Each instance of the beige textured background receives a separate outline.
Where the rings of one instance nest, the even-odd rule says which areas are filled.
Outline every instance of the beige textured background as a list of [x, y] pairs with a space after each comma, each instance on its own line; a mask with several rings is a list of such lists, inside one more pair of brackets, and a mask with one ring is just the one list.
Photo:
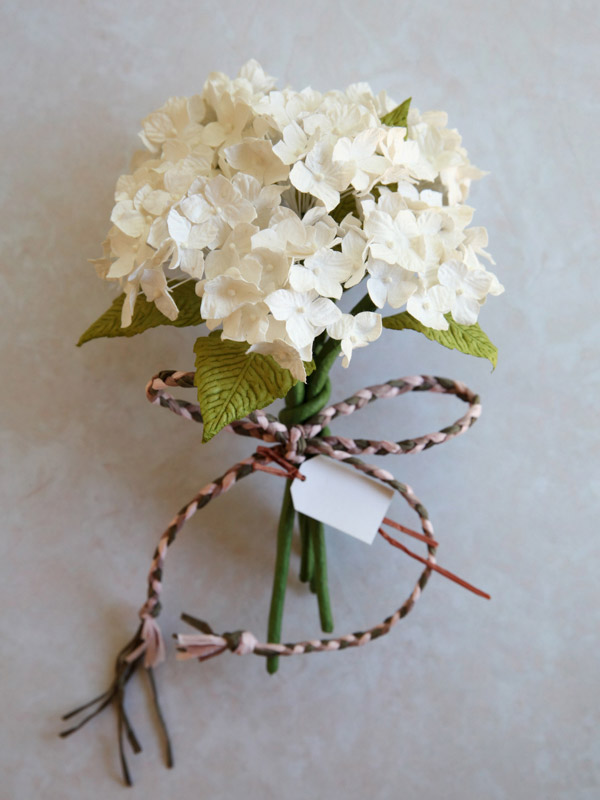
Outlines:
[[[179, 762], [174, 773], [164, 770], [141, 682], [132, 687], [129, 706], [146, 750], [131, 762], [137, 784], [130, 797], [300, 798], [590, 800], [600, 796], [598, 725], [598, 272], [598, 12], [596, 2], [450, 0], [446, 2], [98, 2], [6, 0], [0, 5], [1, 157], [2, 437], [1, 796], [7, 800], [121, 798], [111, 712], [65, 743], [56, 737], [59, 714], [101, 690], [110, 677], [112, 656], [134, 629], [150, 556], [160, 531], [178, 507], [249, 448], [249, 442], [224, 434], [201, 448], [198, 428], [144, 402], [143, 384], [159, 368], [191, 368], [193, 331], [155, 330], [133, 340], [92, 342], [80, 351], [73, 346], [80, 332], [109, 304], [109, 294], [85, 260], [100, 253], [116, 177], [126, 169], [141, 118], [171, 95], [197, 92], [211, 68], [233, 73], [252, 55], [283, 83], [327, 89], [363, 79], [422, 109], [443, 107], [463, 135], [474, 162], [492, 173], [473, 193], [477, 224], [486, 224], [506, 294], [486, 306], [480, 320], [501, 351], [497, 370], [408, 334], [387, 333], [376, 345], [357, 353], [348, 372], [337, 367], [335, 398], [388, 378], [425, 371], [460, 378], [483, 394], [484, 417], [466, 437], [412, 459], [389, 458], [384, 464], [413, 486], [429, 509], [441, 542], [440, 563], [492, 592], [490, 604], [435, 576], [415, 611], [388, 637], [363, 650], [285, 661], [277, 677], [267, 678], [262, 659], [223, 657], [204, 664], [168, 662], [157, 675]], [[201, 513], [187, 529], [167, 565], [164, 631], [178, 630], [181, 609], [210, 619], [218, 630], [245, 626], [262, 633], [267, 609], [277, 508], [282, 486], [275, 478], [259, 475]], [[418, 569], [377, 542], [372, 549], [332, 532], [328, 538], [336, 630], [356, 629], [382, 618], [403, 598]], [[462, 404], [446, 398], [410, 397], [371, 408], [338, 425], [339, 430], [399, 437], [424, 432], [458, 417]], [[286, 618], [285, 637], [317, 634], [315, 601], [292, 576]]]

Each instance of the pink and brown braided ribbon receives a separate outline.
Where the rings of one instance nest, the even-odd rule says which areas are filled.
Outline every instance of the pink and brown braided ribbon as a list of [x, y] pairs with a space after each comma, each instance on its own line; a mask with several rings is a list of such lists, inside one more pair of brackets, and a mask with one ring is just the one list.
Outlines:
[[[167, 550], [187, 520], [214, 497], [229, 490], [235, 482], [258, 469], [290, 477], [297, 477], [294, 467], [310, 456], [323, 455], [342, 461], [388, 485], [400, 493], [419, 517], [429, 556], [422, 560], [382, 530], [380, 532], [388, 542], [424, 563], [425, 567], [409, 596], [393, 614], [369, 630], [328, 639], [318, 639], [290, 644], [260, 643], [250, 631], [241, 631], [231, 634], [215, 635], [208, 625], [186, 615], [185, 619], [200, 629], [199, 634], [181, 634], [177, 636], [178, 658], [208, 658], [228, 649], [238, 654], [277, 655], [287, 656], [314, 652], [332, 651], [365, 644], [385, 634], [410, 611], [428, 580], [432, 569], [442, 573], [481, 595], [488, 596], [441, 568], [435, 562], [436, 542], [427, 512], [410, 487], [396, 480], [390, 472], [365, 463], [354, 456], [417, 453], [462, 434], [474, 423], [481, 413], [479, 398], [462, 383], [432, 376], [414, 376], [363, 389], [345, 401], [325, 408], [306, 423], [289, 427], [263, 411], [254, 412], [244, 419], [233, 422], [227, 428], [237, 434], [253, 437], [274, 445], [270, 448], [259, 447], [253, 455], [235, 465], [220, 478], [204, 487], [176, 516], [162, 535], [155, 553], [148, 578], [148, 598], [139, 613], [143, 624], [141, 645], [128, 656], [131, 661], [145, 652], [145, 666], [152, 666], [164, 658], [164, 646], [155, 618], [162, 586], [161, 577]], [[451, 426], [415, 439], [393, 442], [320, 435], [336, 416], [351, 414], [375, 400], [396, 397], [411, 391], [428, 391], [455, 395], [470, 405], [467, 413]], [[200, 407], [174, 398], [167, 391], [168, 387], [193, 387], [194, 373], [162, 372], [151, 380], [145, 391], [149, 400], [191, 420], [202, 422]], [[288, 466], [287, 472], [267, 467], [269, 459]]]
[[[260, 445], [253, 455], [234, 465], [220, 477], [204, 487], [178, 512], [162, 535], [155, 551], [149, 573], [147, 598], [139, 613], [141, 622], [136, 634], [117, 657], [114, 683], [105, 694], [63, 717], [67, 719], [95, 705], [96, 709], [76, 725], [60, 734], [67, 737], [112, 702], [117, 704], [121, 761], [126, 782], [131, 783], [123, 748], [123, 735], [127, 736], [135, 752], [141, 749], [127, 717], [124, 706], [125, 685], [141, 662], [147, 668], [158, 715], [167, 741], [167, 764], [172, 765], [172, 753], [157, 697], [152, 668], [165, 658], [165, 646], [157, 620], [161, 610], [160, 601], [164, 565], [167, 552], [186, 522], [214, 498], [226, 492], [239, 480], [256, 471], [265, 471], [288, 478], [303, 478], [297, 468], [305, 459], [318, 455], [324, 455], [343, 462], [390, 486], [402, 496], [419, 517], [422, 535], [386, 519], [384, 523], [424, 542], [427, 547], [427, 558], [415, 554], [381, 528], [379, 532], [390, 544], [423, 563], [424, 568], [408, 597], [392, 615], [368, 630], [330, 638], [283, 644], [272, 642], [261, 643], [250, 631], [215, 634], [208, 624], [184, 614], [183, 619], [197, 629], [198, 633], [177, 635], [178, 659], [197, 658], [201, 661], [228, 650], [239, 655], [252, 653], [263, 656], [288, 656], [313, 652], [335, 651], [363, 645], [385, 634], [412, 609], [434, 570], [485, 597], [489, 596], [438, 566], [435, 559], [437, 544], [427, 512], [410, 487], [396, 480], [390, 472], [363, 462], [356, 455], [414, 454], [447, 441], [465, 432], [480, 417], [481, 409], [478, 396], [460, 382], [432, 376], [414, 376], [363, 389], [344, 401], [325, 408], [305, 423], [288, 426], [263, 411], [255, 411], [245, 418], [231, 423], [227, 428], [234, 433], [259, 439], [272, 447]], [[377, 400], [396, 397], [411, 391], [425, 391], [454, 395], [470, 405], [467, 412], [453, 424], [439, 431], [412, 439], [396, 442], [322, 435], [325, 428], [338, 416], [350, 414]], [[202, 423], [201, 409], [195, 404], [174, 398], [168, 391], [169, 387], [193, 388], [194, 372], [163, 371], [147, 384], [146, 395], [151, 403], [160, 405], [187, 419]]]

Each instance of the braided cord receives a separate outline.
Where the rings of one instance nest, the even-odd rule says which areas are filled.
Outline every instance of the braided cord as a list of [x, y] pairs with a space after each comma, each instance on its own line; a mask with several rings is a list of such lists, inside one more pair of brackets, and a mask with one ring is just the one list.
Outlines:
[[[162, 589], [162, 577], [167, 551], [174, 542], [186, 522], [200, 509], [207, 505], [211, 500], [228, 491], [235, 483], [253, 472], [255, 463], [262, 460], [260, 456], [254, 455], [237, 463], [219, 478], [203, 487], [188, 504], [182, 507], [172, 520], [161, 536], [154, 553], [148, 577], [148, 593], [146, 601], [140, 610], [139, 614], [142, 620], [155, 619], [161, 612], [160, 596]], [[164, 649], [159, 654], [155, 648], [146, 650], [146, 666], [151, 666], [158, 661], [164, 659]], [[140, 652], [134, 651], [131, 657], [135, 658]]]
[[348, 457], [345, 463], [390, 486], [404, 498], [408, 504], [419, 516], [428, 552], [427, 565], [420, 575], [411, 592], [399, 608], [381, 622], [366, 630], [335, 637], [282, 644], [275, 642], [260, 643], [251, 632], [241, 631], [231, 634], [215, 635], [206, 623], [199, 621], [187, 614], [183, 615], [184, 620], [201, 629], [204, 634], [178, 634], [178, 659], [198, 658], [202, 661], [228, 649], [241, 655], [251, 653], [265, 657], [301, 655], [316, 652], [330, 652], [364, 645], [386, 634], [403, 618], [409, 613], [422, 593], [436, 564], [435, 555], [436, 551], [433, 527], [426, 509], [416, 496], [411, 487], [396, 480], [393, 475], [385, 470], [370, 465], [357, 458]]
[[325, 409], [307, 423], [324, 426], [339, 416], [348, 415], [379, 399], [390, 399], [412, 391], [428, 391], [436, 393], [451, 394], [468, 403], [469, 407], [465, 415], [451, 425], [435, 432], [411, 439], [394, 442], [331, 436], [323, 438], [322, 452], [333, 457], [333, 453], [343, 451], [353, 454], [369, 455], [414, 454], [443, 443], [467, 431], [481, 415], [480, 398], [462, 383], [444, 378], [423, 375], [394, 380], [384, 384], [363, 389], [348, 399]]
[[[333, 638], [283, 644], [276, 641], [261, 643], [248, 631], [215, 635], [207, 624], [186, 615], [184, 619], [199, 629], [201, 634], [178, 635], [178, 658], [197, 657], [204, 660], [227, 650], [240, 654], [253, 653], [273, 659], [279, 656], [339, 650], [365, 644], [385, 634], [411, 610], [434, 569], [455, 580], [456, 577], [436, 565], [433, 529], [426, 510], [410, 487], [397, 481], [390, 472], [367, 464], [355, 456], [361, 454], [417, 453], [462, 434], [474, 423], [481, 413], [479, 398], [462, 383], [430, 376], [414, 376], [361, 390], [344, 402], [317, 410], [329, 388], [325, 380], [303, 411], [301, 420], [292, 417], [293, 408], [288, 408], [291, 426], [262, 411], [255, 411], [246, 418], [229, 424], [228, 429], [237, 434], [253, 437], [274, 445], [271, 449], [260, 445], [252, 456], [234, 465], [219, 478], [205, 486], [175, 516], [161, 536], [153, 556], [148, 578], [147, 598], [140, 611], [141, 622], [135, 634], [116, 658], [114, 681], [105, 693], [64, 716], [65, 721], [86, 712], [86, 716], [60, 735], [67, 736], [78, 730], [111, 703], [116, 706], [119, 725], [119, 749], [125, 782], [132, 784], [123, 748], [125, 736], [136, 753], [141, 749], [127, 715], [124, 702], [126, 685], [143, 661], [149, 676], [158, 720], [163, 732], [167, 765], [173, 764], [171, 747], [156, 693], [152, 668], [165, 657], [165, 647], [156, 618], [160, 615], [163, 570], [167, 552], [186, 522], [212, 499], [226, 492], [239, 480], [259, 469], [291, 479], [299, 476], [295, 465], [314, 455], [325, 455], [344, 462], [391, 487], [401, 495], [420, 518], [423, 536], [394, 523], [388, 523], [425, 541], [429, 553], [426, 559], [416, 555], [381, 530], [382, 535], [389, 542], [426, 565], [407, 599], [392, 615], [368, 630]], [[410, 391], [429, 391], [455, 395], [470, 405], [466, 414], [453, 424], [437, 432], [398, 442], [355, 439], [330, 435], [327, 426], [336, 416], [349, 414], [378, 399], [395, 397]], [[172, 387], [191, 388], [194, 384], [194, 372], [165, 371], [157, 374], [145, 387], [148, 400], [192, 421], [202, 422], [202, 413], [197, 405], [171, 396], [167, 389]], [[318, 401], [316, 413], [307, 420], [305, 414], [314, 407], [311, 400]], [[274, 460], [283, 470], [268, 465]], [[313, 555], [319, 554], [316, 540]]]

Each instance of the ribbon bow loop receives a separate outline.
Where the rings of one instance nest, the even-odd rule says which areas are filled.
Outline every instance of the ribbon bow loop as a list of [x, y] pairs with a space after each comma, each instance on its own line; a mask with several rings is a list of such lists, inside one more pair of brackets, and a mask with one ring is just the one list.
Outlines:
[[[413, 454], [445, 442], [465, 432], [477, 420], [481, 413], [479, 397], [461, 382], [434, 376], [420, 375], [391, 380], [387, 383], [361, 389], [345, 401], [326, 407], [302, 424], [288, 425], [264, 411], [254, 411], [245, 418], [230, 423], [226, 429], [239, 435], [250, 436], [278, 446], [278, 451], [288, 462], [299, 464], [309, 455], [323, 454], [339, 459], [345, 459], [352, 455]], [[337, 416], [346, 416], [379, 399], [390, 399], [412, 391], [430, 391], [436, 393], [454, 395], [470, 405], [467, 412], [453, 424], [435, 432], [397, 442], [364, 438], [355, 439], [333, 435], [321, 436], [322, 432]], [[200, 406], [174, 398], [166, 391], [168, 387], [188, 388], [193, 385], [193, 372], [162, 371], [150, 381], [146, 389], [147, 399], [154, 404], [159, 404], [188, 419], [202, 422]]]

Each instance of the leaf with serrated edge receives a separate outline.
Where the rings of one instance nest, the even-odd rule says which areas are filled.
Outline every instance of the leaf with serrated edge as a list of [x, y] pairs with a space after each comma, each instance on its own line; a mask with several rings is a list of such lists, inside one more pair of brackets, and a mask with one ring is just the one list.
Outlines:
[[200, 315], [200, 298], [195, 294], [195, 281], [187, 281], [171, 289], [171, 295], [179, 310], [178, 317], [174, 320], [170, 320], [156, 308], [155, 304], [147, 301], [143, 295], [137, 298], [131, 324], [126, 328], [121, 327], [121, 311], [125, 297], [125, 293], [118, 296], [107, 311], [98, 318], [82, 335], [77, 343], [77, 347], [94, 339], [105, 337], [131, 337], [139, 334], [150, 328], [165, 325], [184, 327], [203, 324], [203, 320]]
[[441, 344], [450, 349], [456, 349], [466, 354], [488, 359], [495, 369], [497, 363], [497, 348], [492, 343], [477, 323], [469, 326], [461, 325], [455, 322], [449, 314], [445, 315], [450, 327], [447, 331], [433, 329], [425, 326], [405, 311], [392, 316], [384, 317], [382, 321], [383, 327], [396, 330], [409, 329], [422, 333], [428, 338]]
[[[196, 370], [194, 382], [198, 390], [198, 397], [204, 423], [203, 441], [207, 442], [228, 424], [247, 415], [255, 410], [264, 408], [277, 399], [284, 397], [296, 382], [289, 371], [283, 368], [270, 356], [246, 352], [249, 347], [248, 343], [221, 339], [220, 331], [207, 336], [201, 337], [195, 342]], [[308, 375], [314, 368], [314, 362], [305, 364]]]
[[412, 98], [410, 97], [391, 111], [384, 115], [381, 119], [382, 123], [391, 127], [406, 127], [409, 110]]

